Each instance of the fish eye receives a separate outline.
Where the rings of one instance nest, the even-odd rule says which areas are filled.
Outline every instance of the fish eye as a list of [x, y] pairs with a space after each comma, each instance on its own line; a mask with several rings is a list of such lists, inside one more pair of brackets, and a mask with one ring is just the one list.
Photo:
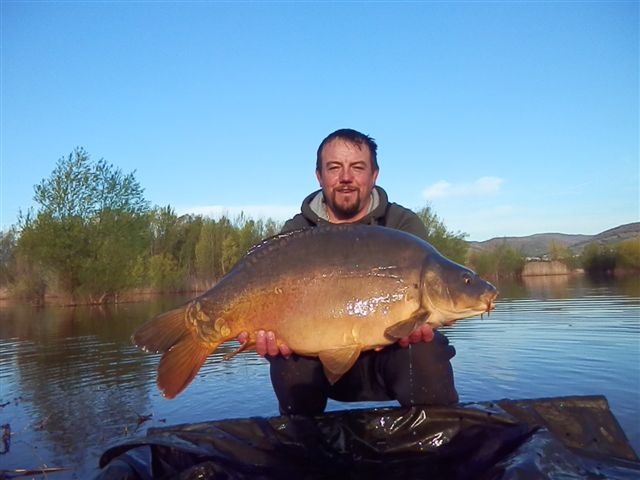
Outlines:
[[463, 280], [466, 285], [470, 285], [472, 281], [471, 276], [467, 274], [464, 274], [463, 276]]

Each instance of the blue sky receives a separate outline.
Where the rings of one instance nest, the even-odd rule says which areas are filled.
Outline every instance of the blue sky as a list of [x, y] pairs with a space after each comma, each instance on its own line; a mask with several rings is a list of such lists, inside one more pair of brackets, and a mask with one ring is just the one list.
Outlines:
[[283, 219], [298, 211], [301, 199], [317, 187], [314, 173], [316, 148], [324, 136], [337, 128], [352, 127], [373, 136], [379, 144], [380, 184], [394, 201], [414, 209], [429, 203], [451, 230], [467, 232], [471, 240], [546, 232], [594, 234], [618, 225], [639, 220], [639, 2], [153, 2], [21, 2], [1, 0], [1, 136], [0, 140], [2, 229], [16, 223], [18, 211], [33, 207], [33, 186], [50, 175], [58, 159], [80, 146], [127, 172], [134, 171], [152, 205], [172, 205], [178, 213], [244, 212]]

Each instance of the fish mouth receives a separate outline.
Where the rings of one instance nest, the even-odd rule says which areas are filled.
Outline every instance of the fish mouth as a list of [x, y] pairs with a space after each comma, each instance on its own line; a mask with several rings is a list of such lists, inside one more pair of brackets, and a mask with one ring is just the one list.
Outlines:
[[480, 315], [483, 319], [484, 313], [488, 314], [489, 310], [495, 308], [495, 306], [491, 306], [487, 304], [481, 304], [474, 307], [469, 307], [457, 310], [440, 309], [435, 309], [431, 317], [437, 316], [441, 318], [439, 324], [449, 326], [460, 320]]
[[481, 313], [481, 317], [482, 319], [485, 312], [488, 316], [490, 316], [490, 312], [496, 308], [496, 306], [494, 302], [498, 296], [498, 292], [497, 291], [493, 293], [492, 293], [490, 297], [487, 300], [486, 305], [486, 309]]
[[431, 324], [435, 325], [439, 324], [449, 326], [459, 320], [477, 316], [484, 318], [484, 314], [488, 314], [497, 307], [494, 302], [498, 295], [497, 289], [492, 288], [474, 299], [475, 300], [466, 304], [448, 305], [438, 304], [434, 303], [432, 299], [428, 296], [428, 309], [430, 313]]

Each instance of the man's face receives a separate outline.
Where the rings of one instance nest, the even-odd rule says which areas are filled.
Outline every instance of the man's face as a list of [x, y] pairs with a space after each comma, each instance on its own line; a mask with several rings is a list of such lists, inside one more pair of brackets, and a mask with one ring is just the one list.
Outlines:
[[370, 195], [378, 175], [378, 171], [373, 171], [371, 161], [369, 148], [366, 144], [359, 145], [337, 138], [324, 145], [321, 154], [322, 171], [316, 171], [317, 177], [324, 194], [330, 221], [335, 223], [356, 221], [365, 216], [369, 207]]

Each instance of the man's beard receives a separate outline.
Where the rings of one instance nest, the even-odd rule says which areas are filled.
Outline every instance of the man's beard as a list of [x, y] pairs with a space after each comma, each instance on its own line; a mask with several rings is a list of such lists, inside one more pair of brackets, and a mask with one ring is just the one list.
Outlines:
[[333, 207], [334, 214], [342, 220], [351, 218], [359, 212], [361, 208], [361, 204], [360, 191], [358, 190], [354, 191], [356, 195], [353, 201], [346, 203], [344, 201], [339, 203], [337, 200], [338, 192], [334, 190], [332, 193], [331, 204], [332, 209]]

